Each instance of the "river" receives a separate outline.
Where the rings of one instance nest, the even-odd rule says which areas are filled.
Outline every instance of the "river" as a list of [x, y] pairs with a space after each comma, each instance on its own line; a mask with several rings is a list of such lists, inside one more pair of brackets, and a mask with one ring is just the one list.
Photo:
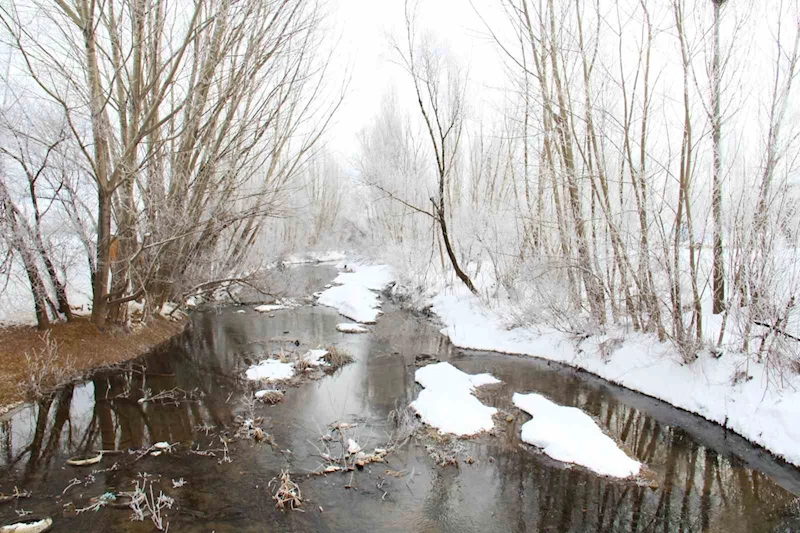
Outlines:
[[[157, 352], [114, 369], [99, 370], [86, 381], [62, 388], [51, 398], [16, 409], [0, 420], [0, 492], [11, 493], [15, 486], [31, 492], [31, 497], [0, 505], [0, 522], [11, 522], [21, 510], [54, 518], [54, 531], [155, 531], [151, 521], [132, 522], [130, 509], [104, 508], [75, 513], [104, 493], [130, 490], [134, 482], [146, 479], [176, 501], [164, 514], [172, 532], [353, 531], [721, 532], [744, 533], [800, 531], [800, 471], [716, 425], [652, 399], [615, 386], [585, 373], [541, 360], [454, 349], [434, 322], [385, 301], [384, 314], [367, 335], [345, 335], [334, 330], [343, 319], [333, 309], [309, 305], [275, 312], [272, 317], [254, 312], [251, 306], [231, 306], [194, 312], [185, 333]], [[432, 440], [411, 440], [379, 462], [350, 473], [308, 475], [321, 467], [319, 435], [334, 421], [359, 424], [353, 433], [365, 448], [385, 445], [393, 429], [388, 413], [413, 401], [420, 388], [414, 383], [415, 359], [424, 353], [471, 373], [490, 372], [504, 383], [481, 394], [481, 400], [514, 415], [494, 434], [449, 443], [460, 451], [459, 466], [437, 466], [426, 447]], [[589, 413], [632, 456], [647, 465], [647, 480], [613, 480], [553, 461], [519, 439], [520, 425], [530, 418], [510, 405], [512, 392], [540, 392], [560, 404], [576, 406]], [[189, 451], [219, 449], [219, 435], [231, 436], [237, 415], [250, 415], [252, 386], [240, 378], [250, 362], [269, 351], [332, 345], [343, 347], [353, 354], [356, 361], [331, 375], [287, 389], [283, 402], [253, 408], [276, 445], [234, 438], [229, 445], [230, 462]], [[287, 270], [284, 292], [297, 297], [308, 295], [335, 277], [336, 270], [327, 266], [301, 266]], [[300, 511], [276, 510], [269, 481], [288, 470], [306, 499]], [[67, 458], [97, 449], [126, 451], [88, 467], [65, 466]], [[179, 444], [171, 451], [158, 456], [129, 453], [162, 441]], [[163, 391], [178, 393], [174, 401], [139, 402]]]

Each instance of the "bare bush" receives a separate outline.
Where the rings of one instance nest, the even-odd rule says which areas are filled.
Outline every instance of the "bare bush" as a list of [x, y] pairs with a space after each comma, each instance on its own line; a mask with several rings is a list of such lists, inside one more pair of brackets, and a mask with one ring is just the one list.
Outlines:
[[131, 517], [131, 521], [144, 521], [148, 516], [158, 531], [167, 531], [169, 528], [169, 523], [162, 514], [163, 510], [171, 509], [175, 502], [173, 498], [165, 494], [160, 489], [156, 497], [153, 487], [153, 481], [149, 479], [149, 474], [140, 474], [141, 480], [135, 480], [135, 489], [130, 495], [131, 499], [130, 503], [130, 507], [133, 512]]
[[298, 485], [292, 480], [288, 471], [283, 470], [278, 478], [273, 478], [269, 483], [270, 488], [273, 484], [277, 483], [277, 489], [273, 497], [276, 502], [276, 508], [283, 509], [288, 508], [294, 510], [299, 509], [303, 502], [302, 494]]
[[72, 357], [68, 355], [61, 356], [56, 340], [52, 339], [49, 330], [40, 336], [44, 345], [40, 348], [25, 352], [26, 370], [24, 379], [18, 385], [20, 393], [29, 399], [40, 399], [55, 389], [72, 381], [77, 375]]

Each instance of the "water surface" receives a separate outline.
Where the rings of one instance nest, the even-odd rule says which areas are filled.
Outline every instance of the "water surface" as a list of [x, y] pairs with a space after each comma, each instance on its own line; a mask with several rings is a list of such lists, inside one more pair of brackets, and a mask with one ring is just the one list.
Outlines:
[[[343, 335], [334, 329], [343, 319], [332, 309], [310, 305], [263, 315], [245, 305], [195, 312], [187, 331], [167, 347], [118, 369], [97, 372], [90, 380], [61, 389], [52, 397], [9, 413], [0, 424], [0, 491], [8, 493], [16, 486], [31, 491], [33, 497], [0, 506], [0, 521], [12, 521], [20, 509], [55, 517], [55, 531], [155, 531], [151, 522], [130, 522], [130, 510], [109, 508], [74, 514], [102, 493], [128, 490], [144, 475], [177, 502], [166, 514], [172, 531], [357, 531], [716, 532], [747, 533], [800, 531], [796, 496], [800, 494], [800, 472], [722, 428], [650, 398], [616, 387], [582, 372], [534, 359], [454, 349], [431, 321], [384, 303], [385, 314], [367, 335]], [[419, 390], [413, 379], [416, 357], [425, 353], [472, 373], [489, 371], [505, 383], [482, 392], [481, 399], [513, 415], [513, 422], [502, 422], [496, 434], [456, 442], [461, 456], [475, 461], [447, 467], [436, 466], [426, 447], [431, 441], [413, 441], [388, 456], [386, 464], [376, 463], [351, 474], [307, 475], [321, 466], [319, 435], [335, 421], [359, 423], [353, 434], [364, 448], [386, 445], [394, 427], [386, 420], [391, 410], [412, 402]], [[519, 440], [519, 426], [530, 418], [512, 407], [511, 393], [537, 391], [562, 404], [577, 406], [592, 415], [630, 454], [647, 465], [647, 480], [612, 480], [552, 460]], [[285, 400], [275, 406], [257, 405], [250, 414], [252, 385], [240, 380], [245, 368], [265, 353], [335, 344], [349, 350], [357, 360], [337, 373], [287, 390]], [[189, 453], [189, 449], [219, 449], [218, 435], [231, 434], [236, 415], [262, 416], [276, 446], [239, 439], [229, 444], [231, 463]], [[299, 298], [319, 289], [337, 274], [330, 266], [293, 267], [281, 281], [285, 293]], [[291, 471], [306, 500], [301, 512], [276, 510], [269, 482], [283, 470]], [[106, 456], [96, 467], [67, 467], [67, 457], [97, 449], [126, 450], [124, 454]], [[173, 452], [156, 457], [126, 453], [162, 441], [179, 444]], [[191, 398], [172, 402], [138, 402], [142, 397], [165, 391], [191, 391]], [[183, 478], [186, 485], [173, 489], [172, 481]], [[387, 470], [407, 473], [401, 477], [387, 476]]]

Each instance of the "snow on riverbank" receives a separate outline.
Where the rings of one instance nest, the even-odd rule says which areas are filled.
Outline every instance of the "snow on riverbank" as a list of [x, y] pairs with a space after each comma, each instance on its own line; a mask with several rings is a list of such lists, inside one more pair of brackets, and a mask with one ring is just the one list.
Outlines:
[[595, 421], [580, 409], [557, 405], [540, 394], [523, 394], [515, 393], [513, 397], [514, 405], [531, 415], [533, 419], [522, 425], [521, 437], [523, 441], [543, 449], [545, 454], [559, 461], [581, 465], [601, 475], [623, 478], [633, 476], [639, 472], [641, 464], [627, 456], [616, 444], [613, 439], [604, 434]]
[[336, 285], [324, 291], [319, 295], [318, 303], [338, 310], [340, 314], [354, 321], [366, 324], [374, 324], [380, 312], [380, 305], [379, 296], [375, 291], [379, 291], [386, 287], [393, 279], [391, 271], [386, 265], [359, 265], [348, 265], [353, 272], [341, 272], [333, 282]]
[[423, 422], [438, 429], [443, 433], [450, 433], [460, 436], [473, 435], [483, 431], [491, 430], [494, 426], [492, 416], [498, 411], [494, 408], [483, 405], [472, 393], [476, 387], [500, 382], [489, 374], [469, 375], [448, 363], [444, 362], [426, 366], [417, 370], [414, 379], [424, 387], [417, 399], [409, 405], [421, 418]]
[[[769, 373], [762, 365], [728, 353], [719, 359], [703, 354], [692, 365], [684, 365], [670, 343], [658, 343], [651, 335], [629, 334], [615, 351], [604, 356], [600, 344], [608, 338], [593, 338], [579, 344], [565, 334], [550, 328], [506, 327], [502, 318], [497, 312], [486, 308], [474, 295], [460, 291], [456, 294], [442, 292], [432, 299], [433, 309], [445, 326], [441, 331], [458, 347], [540, 357], [584, 369], [605, 379], [664, 401], [727, 427], [796, 465], [800, 465], [800, 424], [800, 387], [785, 387], [779, 392], [773, 383], [768, 383]], [[737, 382], [732, 383], [736, 375], [751, 376]]]

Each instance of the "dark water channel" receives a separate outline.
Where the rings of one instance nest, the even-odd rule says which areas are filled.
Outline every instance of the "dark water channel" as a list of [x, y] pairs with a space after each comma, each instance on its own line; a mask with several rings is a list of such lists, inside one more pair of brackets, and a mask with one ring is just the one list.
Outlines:
[[[54, 397], [7, 414], [0, 426], [0, 492], [9, 493], [16, 487], [32, 491], [32, 497], [0, 506], [0, 521], [9, 522], [23, 509], [55, 518], [54, 531], [155, 531], [152, 522], [130, 522], [131, 510], [108, 507], [75, 515], [73, 509], [85, 507], [93, 496], [130, 489], [144, 472], [177, 504], [165, 514], [174, 532], [352, 531], [721, 532], [799, 532], [800, 472], [713, 424], [576, 371], [534, 359], [455, 350], [431, 322], [385, 303], [385, 314], [367, 335], [345, 335], [334, 331], [341, 319], [332, 308], [309, 306], [275, 312], [273, 317], [234, 307], [195, 313], [185, 334], [160, 351], [115, 370], [98, 372], [89, 381], [59, 390]], [[471, 373], [489, 371], [505, 383], [480, 396], [486, 402], [510, 412], [515, 418], [496, 434], [463, 441], [461, 455], [476, 461], [445, 467], [436, 466], [422, 442], [412, 441], [386, 458], [350, 475], [304, 476], [321, 465], [316, 451], [320, 429], [335, 421], [358, 422], [357, 438], [365, 449], [385, 444], [392, 429], [386, 418], [396, 405], [406, 406], [419, 392], [413, 380], [415, 356], [430, 354]], [[567, 468], [519, 441], [519, 426], [530, 418], [511, 407], [511, 394], [537, 390], [559, 403], [577, 406], [591, 414], [632, 455], [647, 465], [651, 482], [607, 480], [578, 467]], [[231, 463], [189, 453], [189, 448], [210, 449], [216, 434], [231, 427], [237, 414], [246, 413], [252, 386], [240, 380], [248, 360], [298, 339], [301, 347], [336, 344], [349, 350], [357, 360], [336, 374], [287, 390], [283, 403], [255, 407], [277, 446], [238, 439], [230, 444]], [[97, 466], [66, 467], [66, 458], [96, 449], [141, 449], [161, 440], [179, 444], [173, 452], [156, 457], [131, 454], [107, 455]], [[307, 500], [300, 512], [277, 510], [266, 485], [284, 469], [290, 470]], [[335, 276], [335, 269], [317, 266], [291, 269], [289, 286], [296, 296], [310, 294]], [[203, 394], [193, 401], [139, 403], [145, 389], [152, 395], [177, 388]], [[387, 470], [408, 472], [402, 477], [386, 476]], [[171, 479], [185, 479], [184, 487], [173, 488]], [[81, 483], [65, 490], [74, 478]]]

